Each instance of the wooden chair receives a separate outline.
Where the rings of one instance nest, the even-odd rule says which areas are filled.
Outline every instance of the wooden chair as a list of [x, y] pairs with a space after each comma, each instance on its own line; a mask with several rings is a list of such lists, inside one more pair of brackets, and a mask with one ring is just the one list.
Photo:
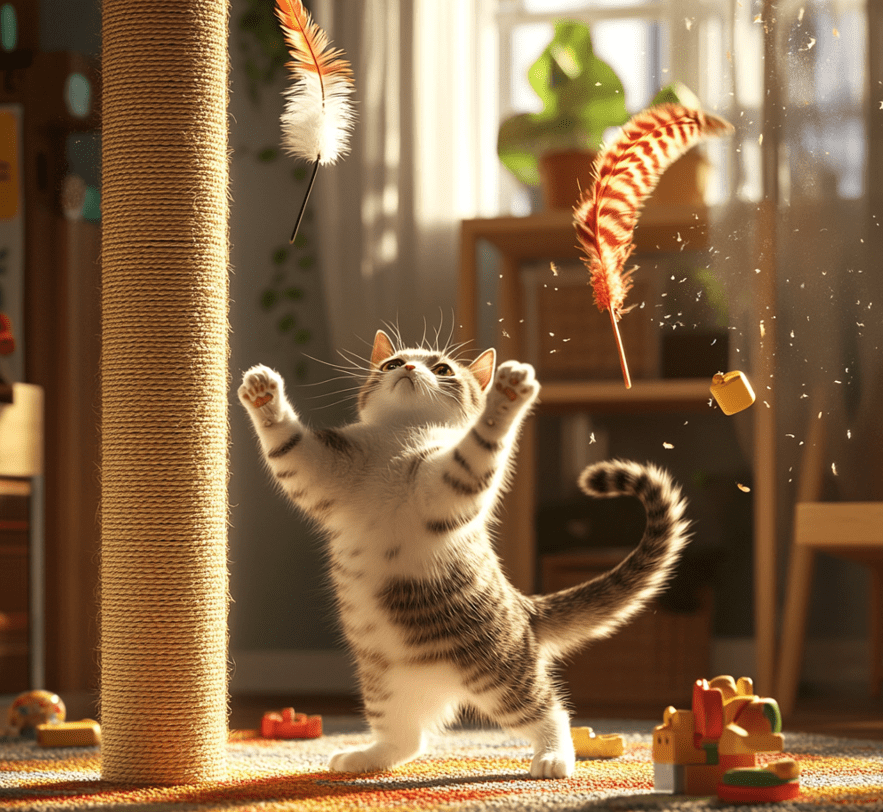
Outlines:
[[871, 658], [870, 691], [872, 696], [879, 696], [883, 685], [883, 502], [820, 502], [824, 463], [825, 429], [823, 420], [813, 420], [807, 439], [807, 451], [804, 459], [798, 488], [792, 548], [789, 569], [776, 697], [783, 714], [788, 714], [794, 709], [803, 655], [806, 619], [816, 553], [820, 551], [869, 566], [872, 574], [870, 602], [870, 644]]

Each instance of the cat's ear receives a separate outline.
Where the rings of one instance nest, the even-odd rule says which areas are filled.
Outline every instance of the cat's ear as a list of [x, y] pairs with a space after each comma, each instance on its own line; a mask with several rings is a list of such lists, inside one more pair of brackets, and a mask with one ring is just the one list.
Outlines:
[[375, 336], [371, 357], [371, 366], [375, 368], [379, 367], [380, 363], [394, 355], [395, 351], [392, 342], [386, 333], [382, 330], [378, 330]]
[[495, 367], [496, 354], [494, 349], [489, 349], [480, 355], [469, 367], [470, 372], [474, 375], [479, 384], [481, 389], [485, 390], [493, 379]]

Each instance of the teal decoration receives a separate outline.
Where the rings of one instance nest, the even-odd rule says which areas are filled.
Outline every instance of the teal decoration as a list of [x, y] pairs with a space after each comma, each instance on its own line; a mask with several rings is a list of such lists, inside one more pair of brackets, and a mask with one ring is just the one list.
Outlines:
[[87, 78], [80, 73], [74, 72], [68, 76], [65, 86], [64, 96], [66, 105], [70, 114], [78, 118], [84, 118], [89, 114], [91, 106], [91, 84]]
[[82, 217], [86, 220], [92, 222], [100, 222], [101, 218], [101, 195], [99, 189], [92, 185], [86, 187], [82, 212]]
[[18, 22], [15, 7], [9, 3], [4, 3], [0, 9], [0, 45], [5, 52], [10, 52], [16, 49], [18, 41]]

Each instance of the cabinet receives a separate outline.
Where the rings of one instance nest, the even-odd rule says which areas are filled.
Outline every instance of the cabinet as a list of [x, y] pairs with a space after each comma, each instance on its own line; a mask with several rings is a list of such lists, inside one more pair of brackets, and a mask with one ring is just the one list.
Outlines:
[[29, 539], [30, 485], [24, 480], [0, 478], [0, 695], [16, 693], [30, 689], [30, 617]]
[[40, 493], [40, 477], [43, 471], [43, 390], [36, 385], [15, 383], [11, 386], [9, 402], [0, 403], [0, 695], [27, 690], [42, 682], [42, 619], [40, 570], [42, 547], [40, 533], [34, 528], [34, 517], [39, 515]]
[[[524, 360], [527, 343], [524, 326], [525, 301], [520, 280], [520, 270], [527, 262], [573, 260], [580, 256], [569, 210], [545, 212], [534, 216], [469, 219], [461, 222], [458, 292], [459, 341], [474, 341], [480, 336], [480, 291], [486, 291], [488, 280], [480, 280], [479, 245], [484, 242], [494, 247], [500, 257], [496, 280], [490, 280], [497, 311], [497, 333], [495, 340], [499, 361], [510, 359]], [[538, 411], [640, 412], [645, 413], [707, 409], [710, 378], [637, 380], [629, 391], [620, 380], [543, 381]], [[775, 626], [773, 552], [775, 544], [772, 457], [762, 449], [772, 447], [769, 415], [754, 418], [755, 449], [754, 478], [756, 583], [755, 588], [755, 623], [760, 640], [758, 651], [758, 676], [771, 682], [773, 650], [769, 638]], [[516, 587], [533, 593], [537, 587], [534, 519], [536, 508], [536, 450], [535, 427], [529, 421], [522, 438], [516, 474], [502, 510], [498, 550], [505, 567]], [[709, 245], [709, 219], [707, 207], [647, 207], [635, 232], [636, 256], [677, 251], [685, 247], [702, 250]], [[595, 311], [586, 316], [605, 318]]]

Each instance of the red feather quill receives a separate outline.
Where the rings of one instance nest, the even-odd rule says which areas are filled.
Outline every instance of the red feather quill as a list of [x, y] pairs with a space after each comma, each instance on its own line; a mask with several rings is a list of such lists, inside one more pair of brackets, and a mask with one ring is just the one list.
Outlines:
[[733, 127], [721, 118], [677, 105], [669, 104], [653, 107], [634, 116], [625, 126], [619, 138], [597, 156], [594, 168], [595, 179], [574, 208], [574, 222], [579, 243], [586, 255], [582, 258], [590, 272], [595, 302], [601, 312], [609, 310], [626, 388], [632, 387], [617, 322], [629, 308], [624, 307], [625, 298], [633, 283], [631, 277], [634, 270], [624, 271], [625, 263], [634, 250], [633, 234], [644, 201], [655, 187], [664, 170], [703, 137], [728, 134]]
[[341, 49], [332, 49], [327, 35], [312, 19], [300, 0], [277, 0], [277, 12], [291, 57], [289, 66], [294, 82], [286, 93], [286, 105], [281, 118], [284, 148], [290, 155], [315, 163], [303, 204], [291, 239], [293, 243], [319, 165], [332, 164], [349, 152], [348, 140], [355, 118], [351, 98], [354, 89], [352, 70]]

